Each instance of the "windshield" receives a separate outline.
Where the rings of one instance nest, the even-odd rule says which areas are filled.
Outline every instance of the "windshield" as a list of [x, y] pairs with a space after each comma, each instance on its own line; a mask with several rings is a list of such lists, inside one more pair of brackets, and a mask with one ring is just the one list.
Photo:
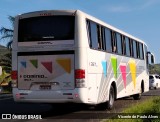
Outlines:
[[149, 76], [149, 79], [153, 79], [154, 77], [153, 76]]
[[19, 21], [18, 37], [18, 41], [21, 42], [36, 41], [40, 41], [57, 40], [73, 40], [74, 38], [74, 23], [75, 17], [73, 16], [44, 16], [42, 17], [36, 17], [21, 19]]

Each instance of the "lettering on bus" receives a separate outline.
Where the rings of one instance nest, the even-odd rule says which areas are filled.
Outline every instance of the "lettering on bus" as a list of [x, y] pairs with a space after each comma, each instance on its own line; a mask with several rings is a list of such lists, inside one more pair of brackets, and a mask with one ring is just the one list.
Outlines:
[[23, 78], [48, 78], [46, 76], [42, 75], [23, 75]]
[[92, 66], [97, 67], [97, 66], [96, 62], [89, 62], [89, 66]]

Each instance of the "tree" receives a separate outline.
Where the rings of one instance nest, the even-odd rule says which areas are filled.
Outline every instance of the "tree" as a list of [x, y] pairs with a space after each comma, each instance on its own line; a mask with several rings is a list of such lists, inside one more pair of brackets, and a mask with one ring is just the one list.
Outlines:
[[[0, 66], [2, 66], [2, 75], [0, 77], [0, 86], [2, 82], [3, 83], [7, 83], [11, 84], [11, 58], [12, 60], [11, 56], [11, 52], [10, 52], [12, 47], [13, 37], [13, 31], [15, 18], [11, 16], [8, 17], [8, 18], [12, 25], [12, 28], [10, 29], [3, 27], [1, 27], [0, 32], [2, 36], [1, 36], [0, 40], [2, 40], [7, 41], [7, 45], [6, 45], [9, 50], [10, 50], [9, 52], [4, 54], [0, 59]], [[11, 86], [9, 84], [9, 90], [11, 90]]]
[[3, 27], [1, 27], [0, 32], [2, 36], [1, 36], [0, 40], [2, 40], [7, 41], [7, 45], [6, 45], [8, 49], [11, 49], [13, 40], [13, 29], [14, 31], [13, 27], [14, 29], [14, 24], [15, 18], [11, 16], [8, 17], [8, 18], [12, 25], [12, 28], [10, 29]]
[[[8, 18], [11, 23], [12, 27], [11, 29], [5, 28], [6, 27], [1, 27], [0, 32], [2, 36], [1, 36], [0, 40], [3, 40], [9, 42], [7, 44], [7, 48], [10, 49], [11, 49], [13, 40], [13, 31], [15, 18], [11, 16], [8, 17]], [[6, 72], [11, 73], [11, 52], [9, 52], [5, 51], [8, 52], [4, 54], [0, 59], [0, 66], [2, 66], [3, 70]]]
[[12, 62], [11, 59], [11, 52], [4, 54], [2, 58], [0, 60], [0, 66], [2, 66], [4, 71], [7, 73], [11, 73], [12, 68], [11, 67]]
[[2, 74], [0, 76], [0, 84], [1, 88], [3, 83], [3, 86], [5, 84], [7, 84], [7, 87], [5, 86], [6, 87], [2, 86], [4, 87], [3, 90], [4, 91], [11, 92], [11, 69], [12, 71], [11, 66], [11, 52], [9, 52], [5, 54], [1, 57], [0, 61], [0, 65], [2, 68]]
[[149, 68], [150, 74], [159, 74], [160, 76], [160, 64], [155, 64], [153, 65], [149, 65]]

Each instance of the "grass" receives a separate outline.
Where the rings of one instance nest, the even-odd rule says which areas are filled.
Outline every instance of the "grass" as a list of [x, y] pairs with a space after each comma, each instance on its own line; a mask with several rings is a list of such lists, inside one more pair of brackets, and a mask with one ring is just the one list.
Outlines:
[[149, 121], [154, 122], [160, 122], [160, 97], [152, 97], [147, 100], [142, 102], [143, 103], [137, 103], [136, 105], [132, 105], [131, 107], [126, 109], [121, 113], [119, 114], [115, 117], [111, 119], [105, 121], [108, 122], [151, 122]]

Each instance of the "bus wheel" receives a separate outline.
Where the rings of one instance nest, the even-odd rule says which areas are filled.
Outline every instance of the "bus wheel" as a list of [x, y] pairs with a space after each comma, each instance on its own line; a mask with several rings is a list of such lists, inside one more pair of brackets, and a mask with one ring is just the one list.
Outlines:
[[139, 94], [137, 94], [133, 95], [133, 99], [136, 100], [140, 100], [142, 95], [142, 88], [141, 86], [141, 90]]
[[109, 101], [107, 101], [107, 107], [110, 111], [112, 108], [114, 103], [115, 97], [114, 89], [113, 86], [111, 86], [109, 94]]
[[158, 82], [154, 88], [155, 89], [159, 88], [158, 87]]
[[113, 86], [111, 86], [109, 96], [109, 101], [108, 101], [104, 103], [99, 104], [96, 106], [95, 107], [96, 110], [108, 110], [106, 109], [111, 110], [112, 108], [114, 103], [114, 99], [115, 93], [114, 95], [114, 90]]

